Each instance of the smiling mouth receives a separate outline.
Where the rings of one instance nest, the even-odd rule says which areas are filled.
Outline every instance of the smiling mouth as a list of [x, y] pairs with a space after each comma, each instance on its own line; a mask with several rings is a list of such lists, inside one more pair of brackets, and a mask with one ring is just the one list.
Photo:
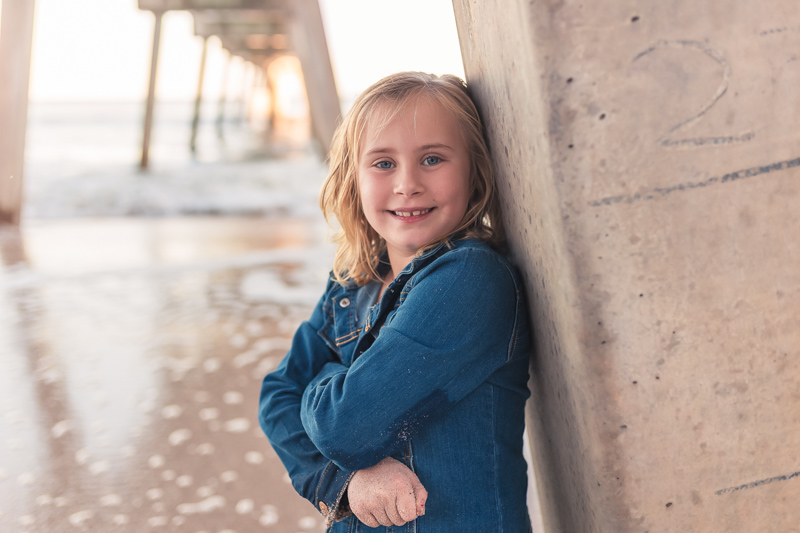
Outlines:
[[418, 210], [412, 211], [390, 211], [395, 215], [401, 217], [408, 217], [422, 215], [429, 213], [433, 208], [429, 208], [427, 209]]

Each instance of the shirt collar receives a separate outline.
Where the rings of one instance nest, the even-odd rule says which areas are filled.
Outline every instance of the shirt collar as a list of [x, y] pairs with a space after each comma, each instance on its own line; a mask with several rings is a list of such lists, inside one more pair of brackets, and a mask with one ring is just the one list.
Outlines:
[[443, 242], [422, 253], [422, 254], [412, 259], [412, 261], [397, 275], [409, 274], [413, 272], [428, 261], [432, 257], [436, 255], [443, 247], [447, 246], [451, 247], [453, 245], [448, 241], [443, 241]]
[[[441, 252], [443, 248], [451, 249], [458, 248], [469, 242], [478, 240], [473, 238], [462, 238], [453, 240], [447, 239], [435, 246], [427, 250], [420, 255], [416, 257], [399, 273], [395, 275], [395, 278], [405, 275], [411, 274], [426, 264], [432, 258], [436, 256]], [[382, 279], [390, 271], [391, 267], [388, 256], [388, 252], [385, 249], [381, 254], [379, 262], [376, 269], [378, 276]], [[345, 286], [350, 289], [358, 288], [354, 280], [348, 280]]]

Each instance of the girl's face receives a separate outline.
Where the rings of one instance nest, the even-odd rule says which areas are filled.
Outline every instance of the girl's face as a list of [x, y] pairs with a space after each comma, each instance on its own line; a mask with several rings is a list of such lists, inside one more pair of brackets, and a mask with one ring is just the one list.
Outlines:
[[431, 241], [448, 234], [458, 226], [466, 212], [469, 198], [470, 155], [457, 123], [448, 111], [431, 99], [422, 97], [409, 102], [396, 118], [379, 131], [367, 124], [359, 154], [358, 177], [360, 197], [366, 219], [374, 230], [386, 241], [389, 256], [395, 275], [408, 264], [420, 248]]

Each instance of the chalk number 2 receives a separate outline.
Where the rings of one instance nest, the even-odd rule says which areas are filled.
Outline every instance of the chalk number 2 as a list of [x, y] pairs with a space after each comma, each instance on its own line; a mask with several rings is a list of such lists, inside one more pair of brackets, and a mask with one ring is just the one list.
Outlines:
[[750, 132], [740, 135], [728, 135], [701, 137], [682, 137], [678, 132], [686, 131], [699, 122], [706, 113], [726, 94], [731, 76], [732, 71], [730, 66], [721, 53], [698, 41], [686, 40], [663, 40], [658, 42], [636, 55], [633, 60], [634, 63], [646, 58], [656, 50], [664, 48], [669, 48], [702, 53], [710, 57], [722, 67], [722, 79], [715, 92], [711, 97], [698, 111], [669, 128], [657, 141], [663, 148], [689, 148], [731, 144], [750, 141], [754, 137], [754, 133]]

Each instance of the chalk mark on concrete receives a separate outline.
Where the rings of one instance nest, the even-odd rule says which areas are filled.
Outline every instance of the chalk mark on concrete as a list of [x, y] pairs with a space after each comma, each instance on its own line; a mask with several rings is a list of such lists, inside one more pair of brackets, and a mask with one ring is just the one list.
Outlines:
[[686, 40], [661, 40], [638, 54], [634, 57], [633, 62], [635, 62], [646, 55], [660, 48], [670, 48], [684, 50], [697, 50], [701, 51], [710, 57], [722, 67], [723, 71], [723, 78], [711, 100], [704, 105], [698, 113], [680, 122], [669, 130], [670, 133], [689, 125], [697, 121], [726, 93], [731, 75], [732, 75], [732, 69], [721, 53], [709, 47], [704, 43], [698, 41]]
[[763, 37], [764, 36], [783, 33], [790, 32], [796, 32], [800, 31], [800, 25], [796, 26], [787, 26], [772, 28], [759, 32], [759, 35]]
[[668, 48], [689, 51], [699, 51], [713, 59], [722, 69], [722, 79], [716, 91], [708, 102], [695, 114], [681, 121], [669, 129], [666, 134], [660, 137], [656, 143], [665, 148], [696, 148], [725, 145], [736, 143], [747, 142], [753, 139], [754, 135], [751, 131], [743, 135], [726, 135], [675, 139], [670, 137], [675, 131], [688, 129], [702, 118], [727, 92], [732, 74], [731, 66], [720, 52], [699, 41], [687, 40], [661, 40], [639, 53], [633, 58], [632, 62], [636, 62], [643, 57], [661, 48]]
[[800, 472], [795, 472], [791, 474], [772, 477], [749, 483], [719, 490], [715, 492], [716, 495], [720, 495], [749, 489], [776, 482], [789, 480], [800, 476]]
[[800, 157], [794, 159], [735, 171], [726, 174], [721, 177], [712, 177], [705, 180], [693, 182], [687, 182], [667, 187], [657, 187], [631, 195], [622, 195], [612, 196], [588, 202], [591, 207], [598, 207], [624, 203], [632, 203], [642, 200], [651, 200], [664, 197], [674, 192], [691, 190], [753, 177], [793, 168], [800, 167]]
[[675, 140], [665, 139], [660, 142], [661, 146], [670, 148], [687, 147], [698, 147], [708, 145], [717, 145], [738, 143], [751, 141], [755, 136], [755, 132], [749, 132], [742, 135], [719, 136], [690, 138]]

